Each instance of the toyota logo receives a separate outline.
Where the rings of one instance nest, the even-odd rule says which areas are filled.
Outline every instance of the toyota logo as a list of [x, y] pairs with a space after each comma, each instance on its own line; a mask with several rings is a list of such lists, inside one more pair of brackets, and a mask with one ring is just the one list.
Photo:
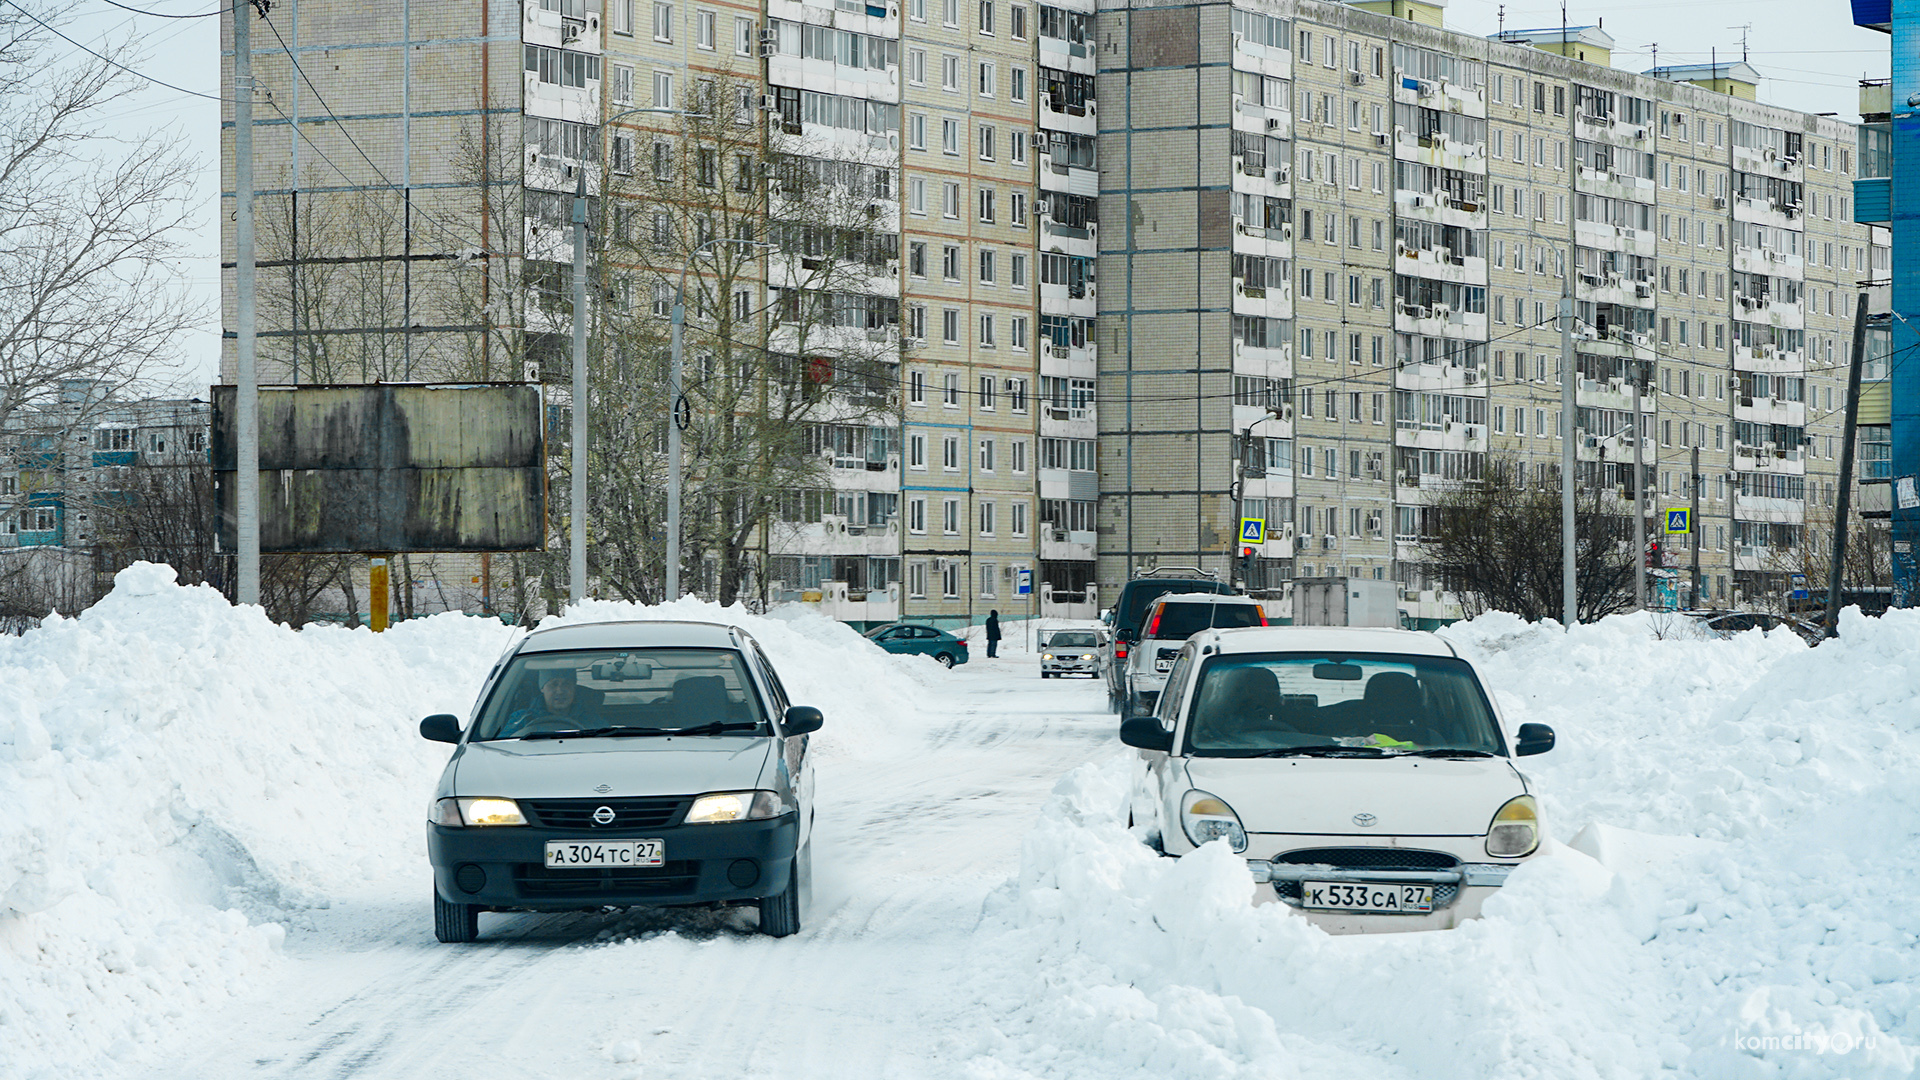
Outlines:
[[603, 805], [599, 807], [592, 813], [592, 820], [598, 825], [608, 825], [615, 820], [615, 812], [611, 807]]
[[1360, 813], [1353, 816], [1352, 820], [1355, 825], [1364, 828], [1369, 828], [1374, 826], [1377, 822], [1376, 816], [1370, 813]]
[[610, 785], [604, 784], [600, 784], [593, 789], [598, 793], [604, 794], [611, 791]]

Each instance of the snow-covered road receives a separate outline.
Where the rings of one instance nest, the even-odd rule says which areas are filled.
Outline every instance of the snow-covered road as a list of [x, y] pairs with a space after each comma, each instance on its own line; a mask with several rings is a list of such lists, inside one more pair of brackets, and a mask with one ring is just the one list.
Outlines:
[[1178, 860], [1154, 857], [1125, 827], [1126, 760], [1098, 682], [1041, 680], [1029, 653], [946, 671], [924, 658], [884, 656], [844, 627], [799, 610], [762, 617], [688, 601], [653, 609], [592, 602], [567, 617], [736, 620], [761, 639], [796, 700], [821, 706], [814, 909], [798, 938], [761, 938], [748, 914], [483, 915], [480, 943], [447, 947], [432, 941], [422, 815], [447, 749], [417, 737], [420, 715], [466, 711], [487, 667], [515, 632], [486, 619], [436, 615], [378, 635], [330, 627], [294, 632], [140, 565], [95, 609], [0, 642], [0, 1052], [0, 1078], [522, 1077], [1038, 1080], [1348, 1078], [1910, 1077], [1920, 1048], [1920, 612], [1843, 620], [1843, 637], [1811, 650], [1789, 635], [1691, 640], [1671, 618], [1619, 617], [1569, 633], [1496, 614], [1444, 632], [1481, 669], [1511, 723], [1547, 722], [1560, 734], [1555, 752], [1528, 760], [1554, 843], [1512, 878], [1481, 921], [1444, 933], [1332, 939], [1275, 904], [1254, 909], [1245, 864], [1218, 844]]
[[1113, 723], [1098, 682], [1039, 680], [1037, 661], [1022, 654], [927, 675], [942, 684], [931, 709], [902, 718], [878, 755], [842, 755], [820, 769], [812, 918], [800, 938], [774, 941], [754, 933], [751, 914], [482, 915], [482, 941], [472, 946], [443, 946], [432, 939], [425, 863], [403, 884], [339, 899], [286, 938], [286, 963], [273, 980], [200, 1024], [168, 1054], [164, 1068], [141, 1067], [139, 1075], [186, 1079], [242, 1075], [298, 1078], [520, 1075], [534, 1077], [900, 1077], [945, 1075], [939, 1037], [976, 1011], [955, 993], [964, 980], [985, 897], [1013, 872], [1022, 839], [1057, 778], [1081, 763], [1112, 754]]

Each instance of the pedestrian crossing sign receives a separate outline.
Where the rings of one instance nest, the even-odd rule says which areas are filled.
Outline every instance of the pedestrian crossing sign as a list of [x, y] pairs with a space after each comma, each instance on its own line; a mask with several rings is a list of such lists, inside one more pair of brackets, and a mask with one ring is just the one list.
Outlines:
[[1240, 523], [1240, 539], [1242, 544], [1258, 545], [1264, 542], [1265, 518], [1241, 518]]
[[1666, 522], [1665, 532], [1669, 534], [1687, 534], [1691, 532], [1691, 513], [1688, 508], [1665, 510]]

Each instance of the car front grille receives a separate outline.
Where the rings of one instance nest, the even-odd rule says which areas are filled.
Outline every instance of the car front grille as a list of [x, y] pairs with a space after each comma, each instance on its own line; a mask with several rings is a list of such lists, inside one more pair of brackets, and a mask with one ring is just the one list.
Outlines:
[[514, 865], [514, 880], [520, 894], [529, 897], [555, 897], [687, 892], [695, 888], [698, 878], [698, 863], [690, 860], [668, 861], [658, 867], [552, 869], [537, 863]]
[[[612, 829], [625, 830], [663, 827], [677, 822], [683, 814], [688, 800], [678, 796], [648, 798], [527, 800], [520, 803], [523, 811], [528, 812], [533, 824], [544, 827], [567, 829]], [[608, 808], [614, 815], [611, 821], [597, 822], [594, 816], [601, 807]]]
[[[1327, 865], [1345, 870], [1422, 871], [1448, 870], [1457, 868], [1461, 860], [1443, 852], [1395, 848], [1363, 846], [1303, 849], [1284, 853], [1273, 858], [1275, 863], [1301, 865]], [[1458, 895], [1458, 885], [1449, 883], [1433, 885], [1435, 910], [1452, 904]], [[1300, 882], [1283, 881], [1274, 883], [1276, 894], [1283, 900], [1298, 904], [1302, 895]]]

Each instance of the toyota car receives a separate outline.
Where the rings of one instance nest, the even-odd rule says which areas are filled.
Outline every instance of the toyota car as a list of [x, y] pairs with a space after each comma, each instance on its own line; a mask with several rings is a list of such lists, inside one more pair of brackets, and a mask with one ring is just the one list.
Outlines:
[[1514, 759], [1552, 749], [1555, 735], [1545, 724], [1524, 724], [1510, 737], [1472, 665], [1438, 636], [1401, 630], [1321, 627], [1256, 627], [1201, 631], [1180, 647], [1153, 714], [1128, 717], [1121, 727], [1122, 742], [1139, 749], [1131, 798], [1132, 819], [1165, 854], [1179, 855], [1218, 840], [1246, 858], [1259, 901], [1285, 903], [1331, 932], [1439, 929], [1475, 917], [1516, 866], [1537, 855], [1544, 834], [1532, 783]]
[[798, 932], [810, 878], [813, 777], [807, 743], [823, 721], [818, 709], [792, 704], [760, 644], [738, 627], [697, 622], [609, 622], [541, 628], [523, 637], [493, 666], [467, 725], [451, 714], [430, 715], [419, 725], [423, 737], [455, 746], [428, 809], [427, 840], [434, 876], [434, 929], [440, 942], [472, 942], [481, 912], [553, 912], [636, 906], [735, 905], [757, 908], [760, 931], [778, 937]]

